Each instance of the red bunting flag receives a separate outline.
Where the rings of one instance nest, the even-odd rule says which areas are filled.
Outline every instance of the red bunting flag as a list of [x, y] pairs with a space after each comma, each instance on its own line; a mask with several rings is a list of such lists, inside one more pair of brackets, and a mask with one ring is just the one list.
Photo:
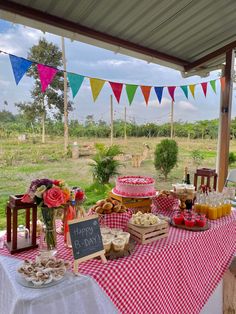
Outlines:
[[37, 68], [38, 70], [41, 83], [41, 88], [42, 92], [46, 92], [45, 91], [50, 83], [51, 83], [54, 77], [58, 71], [58, 69], [57, 69], [43, 65], [44, 64], [37, 64]]
[[148, 106], [149, 96], [150, 98], [150, 92], [152, 87], [150, 86], [140, 86], [146, 103], [146, 106]]
[[203, 82], [202, 84], [201, 82], [201, 85], [203, 92], [206, 98], [207, 90], [207, 82]]
[[220, 79], [222, 92], [224, 92], [225, 88], [225, 77], [221, 77]]
[[176, 87], [176, 86], [169, 86], [168, 89], [169, 94], [171, 97], [174, 103], [175, 100], [174, 98], [174, 94]]
[[118, 83], [112, 82], [109, 81], [111, 87], [115, 97], [116, 97], [117, 102], [119, 103], [122, 90], [123, 86], [123, 84], [122, 83]]

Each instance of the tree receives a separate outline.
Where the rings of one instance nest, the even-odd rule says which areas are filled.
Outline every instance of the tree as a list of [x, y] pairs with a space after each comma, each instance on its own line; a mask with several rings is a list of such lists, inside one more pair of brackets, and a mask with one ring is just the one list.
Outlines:
[[[38, 73], [36, 65], [32, 65], [28, 71], [27, 75], [35, 79], [34, 87], [31, 91], [32, 103], [24, 103], [18, 104], [18, 108], [24, 113], [25, 111], [29, 115], [36, 115], [39, 120], [40, 118], [42, 125], [42, 142], [45, 143], [45, 122], [47, 115], [47, 113], [51, 112], [54, 118], [61, 121], [64, 111], [64, 96], [63, 92], [64, 88], [64, 83], [63, 72], [58, 72], [54, 78], [52, 82], [44, 93], [41, 92], [41, 84]], [[31, 47], [28, 53], [28, 59], [35, 61], [39, 63], [58, 68], [62, 66], [62, 53], [59, 47], [54, 44], [50, 42], [47, 42], [45, 38], [41, 38], [38, 43], [38, 44]], [[68, 110], [72, 110], [72, 103], [68, 101]]]
[[168, 175], [172, 169], [176, 166], [177, 162], [178, 152], [178, 146], [175, 140], [166, 139], [164, 140], [163, 140], [156, 146], [154, 164], [156, 169], [161, 171], [160, 172], [164, 175], [166, 181]]

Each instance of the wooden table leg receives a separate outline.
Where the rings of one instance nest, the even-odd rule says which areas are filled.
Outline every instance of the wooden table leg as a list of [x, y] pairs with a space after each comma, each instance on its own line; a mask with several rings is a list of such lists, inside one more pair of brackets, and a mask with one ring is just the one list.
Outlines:
[[6, 208], [7, 222], [7, 242], [11, 242], [11, 209], [8, 205]]
[[26, 227], [29, 231], [29, 236], [30, 234], [30, 208], [26, 208], [28, 209], [25, 209], [25, 223]]
[[13, 250], [17, 249], [17, 232], [18, 222], [17, 218], [19, 217], [17, 217], [18, 211], [15, 209], [13, 209], [13, 233], [12, 246], [12, 250]]

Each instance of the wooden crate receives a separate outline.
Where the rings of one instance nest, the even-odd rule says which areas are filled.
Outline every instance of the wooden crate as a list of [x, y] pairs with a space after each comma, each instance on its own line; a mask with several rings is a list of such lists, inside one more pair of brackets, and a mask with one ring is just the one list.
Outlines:
[[139, 227], [134, 225], [130, 223], [128, 223], [128, 231], [131, 235], [131, 237], [137, 241], [142, 244], [146, 244], [168, 236], [169, 230], [169, 224], [165, 221], [163, 221], [163, 223], [157, 225], [144, 228], [145, 227]]
[[110, 191], [109, 195], [111, 198], [120, 201], [125, 207], [130, 208], [135, 208], [134, 212], [138, 211], [139, 210], [143, 212], [143, 213], [147, 212], [151, 212], [151, 208], [152, 200], [151, 198], [129, 198], [116, 195], [111, 192]]

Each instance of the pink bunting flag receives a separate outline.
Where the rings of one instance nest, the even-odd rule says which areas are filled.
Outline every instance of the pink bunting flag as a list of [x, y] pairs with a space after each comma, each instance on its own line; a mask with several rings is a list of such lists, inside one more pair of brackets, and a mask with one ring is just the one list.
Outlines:
[[58, 69], [57, 69], [43, 65], [44, 64], [37, 64], [37, 68], [38, 70], [41, 83], [41, 88], [42, 92], [45, 92], [48, 86], [53, 80], [55, 76], [58, 71]]
[[207, 90], [207, 82], [203, 82], [202, 84], [201, 82], [201, 85], [203, 92], [206, 98]]
[[109, 81], [109, 83], [116, 98], [118, 103], [119, 103], [122, 90], [123, 86], [123, 84], [122, 83], [118, 83], [112, 82]]
[[174, 103], [175, 100], [174, 98], [174, 94], [176, 87], [176, 86], [169, 86], [168, 89], [169, 94], [171, 97]]

